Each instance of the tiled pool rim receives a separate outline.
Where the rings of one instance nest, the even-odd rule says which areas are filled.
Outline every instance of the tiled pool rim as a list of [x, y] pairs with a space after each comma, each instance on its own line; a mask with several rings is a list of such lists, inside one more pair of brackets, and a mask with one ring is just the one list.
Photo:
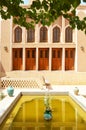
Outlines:
[[[58, 89], [54, 89], [50, 90], [44, 89], [43, 90], [39, 89], [24, 89], [26, 88], [22, 89], [16, 89], [15, 88], [13, 97], [9, 97], [8, 95], [2, 100], [0, 102], [0, 125], [6, 117], [7, 115], [13, 107], [17, 101], [21, 96], [22, 95], [44, 95], [48, 92], [53, 95], [53, 94], [56, 95], [68, 95], [82, 108], [85, 112], [86, 110], [86, 98], [81, 95], [82, 94], [76, 95], [73, 93], [74, 92], [67, 89], [64, 87], [65, 88]], [[7, 89], [5, 89], [4, 91], [6, 94]]]

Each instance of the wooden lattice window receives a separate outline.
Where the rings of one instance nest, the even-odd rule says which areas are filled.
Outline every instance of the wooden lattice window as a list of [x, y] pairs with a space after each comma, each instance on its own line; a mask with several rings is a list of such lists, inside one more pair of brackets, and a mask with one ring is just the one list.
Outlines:
[[65, 31], [65, 42], [72, 42], [72, 28], [71, 27], [67, 27]]
[[48, 33], [47, 35], [48, 32], [47, 28], [43, 26], [42, 28], [41, 26], [40, 33], [40, 42], [47, 42], [48, 37]]
[[53, 42], [55, 43], [56, 42], [60, 42], [60, 31], [59, 26], [58, 28], [57, 26], [53, 28]]
[[21, 42], [22, 42], [22, 29], [20, 27], [16, 27], [14, 31], [14, 35], [15, 37], [14, 41], [18, 43]]
[[35, 40], [35, 30], [31, 28], [27, 30], [27, 42], [34, 42]]

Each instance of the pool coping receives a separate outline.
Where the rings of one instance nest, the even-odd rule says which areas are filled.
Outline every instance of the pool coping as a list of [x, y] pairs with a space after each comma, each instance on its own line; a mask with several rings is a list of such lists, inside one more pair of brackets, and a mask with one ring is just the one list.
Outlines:
[[0, 101], [0, 124], [1, 124], [10, 111], [13, 107], [21, 95], [21, 94], [22, 93], [18, 92], [13, 96], [11, 97], [7, 95], [4, 99]]
[[[54, 89], [50, 90], [46, 89], [43, 90], [39, 89], [15, 89], [14, 93], [15, 94], [11, 97], [7, 95], [4, 99], [0, 101], [0, 125], [13, 107], [17, 101], [21, 96], [22, 95], [29, 95], [27, 94], [32, 95], [47, 95], [45, 94], [49, 93], [53, 95], [57, 95], [55, 94], [60, 95], [68, 95], [83, 109], [86, 113], [86, 98], [79, 94], [80, 95], [75, 95], [74, 93], [70, 91], [65, 89], [63, 92], [63, 90], [59, 90], [59, 91]], [[6, 90], [5, 91], [6, 93]]]

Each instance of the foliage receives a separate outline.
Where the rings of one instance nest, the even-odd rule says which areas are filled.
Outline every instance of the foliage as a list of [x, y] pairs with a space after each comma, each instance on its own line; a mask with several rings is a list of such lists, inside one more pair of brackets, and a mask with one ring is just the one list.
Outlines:
[[[62, 16], [68, 20], [69, 20], [70, 26], [74, 29], [77, 25], [78, 30], [81, 30], [85, 32], [86, 34], [86, 17], [85, 17], [82, 19], [81, 19], [77, 16], [76, 15], [76, 9], [79, 5], [81, 1], [79, 0], [34, 0], [31, 5], [27, 7], [21, 6], [22, 3], [23, 5], [23, 0], [0, 0], [0, 13], [2, 18], [6, 20], [6, 19], [11, 18], [12, 15], [14, 18], [14, 23], [18, 24], [27, 28], [34, 27], [34, 25], [40, 22], [43, 26], [47, 25], [48, 26], [54, 22], [58, 17]], [[26, 19], [27, 17], [31, 19], [31, 22], [26, 21]], [[86, 0], [83, 1], [86, 2]]]

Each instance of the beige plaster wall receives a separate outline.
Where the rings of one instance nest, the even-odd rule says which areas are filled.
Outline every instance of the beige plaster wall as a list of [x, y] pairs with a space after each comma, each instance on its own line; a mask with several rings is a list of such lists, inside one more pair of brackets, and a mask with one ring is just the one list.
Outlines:
[[[86, 34], [82, 31], [77, 31], [77, 71], [82, 72], [86, 72]], [[82, 20], [83, 17], [86, 17], [86, 13], [80, 10], [80, 12], [78, 14]]]
[[0, 80], [0, 89], [1, 87], [1, 78]]
[[[12, 63], [11, 62], [12, 57], [10, 56], [12, 56], [11, 51], [12, 47], [15, 47], [15, 45], [11, 42], [13, 41], [12, 38], [12, 26], [11, 19], [9, 20], [5, 20], [7, 21], [3, 20], [1, 22], [1, 41], [0, 45], [2, 46], [0, 46], [1, 52], [1, 69], [0, 76], [5, 75], [7, 75], [7, 72], [11, 72], [12, 69], [11, 68]], [[61, 43], [57, 45], [58, 44], [54, 44], [54, 47], [58, 47], [67, 48], [69, 45], [71, 48], [75, 48], [77, 49], [76, 54], [77, 59], [76, 61], [77, 67], [77, 71], [80, 72], [86, 72], [86, 59], [85, 61], [86, 57], [86, 36], [83, 32], [79, 31], [77, 31], [77, 43], [75, 44], [67, 43], [69, 44], [63, 44], [64, 40], [61, 41], [63, 41], [61, 45]], [[75, 79], [74, 81], [75, 77], [77, 82], [78, 78], [81, 79], [81, 75], [83, 75], [83, 73], [79, 74], [75, 72], [75, 69], [73, 73], [68, 72], [67, 74], [67, 72], [63, 73], [62, 70], [60, 73], [58, 72], [57, 71], [56, 75], [54, 75], [53, 74], [55, 74], [55, 72], [47, 72], [47, 77], [50, 77], [50, 80], [52, 80], [51, 77], [53, 76], [51, 75], [55, 76], [55, 80], [57, 83], [57, 81], [60, 82], [60, 81], [62, 82], [66, 81], [65, 82], [69, 80], [71, 82], [70, 78], [71, 80], [72, 78], [75, 83]], [[85, 15], [86, 17], [86, 13], [82, 12], [84, 11], [80, 9], [82, 8], [79, 8], [79, 12], [78, 14], [82, 19]], [[44, 44], [40, 44], [37, 46], [44, 47], [45, 44], [45, 48], [46, 47], [50, 47], [51, 49], [52, 45], [51, 43], [50, 45], [46, 43], [46, 45], [44, 42]], [[20, 44], [20, 45], [16, 43], [16, 47], [21, 47], [22, 47], [24, 43], [25, 44], [25, 39], [23, 39], [23, 44]], [[58, 21], [59, 26], [63, 27], [62, 26], [61, 21], [62, 21], [62, 17], [60, 17]], [[62, 39], [64, 39], [64, 34], [60, 34], [62, 35]], [[56, 24], [57, 21], [54, 21], [56, 22], [52, 24], [52, 26]], [[68, 21], [65, 22], [67, 23], [63, 25], [68, 25]], [[18, 76], [21, 76], [21, 74], [19, 71]], [[25, 76], [27, 72], [22, 74], [24, 75], [22, 76]], [[32, 47], [32, 44], [33, 43], [29, 44], [29, 48], [31, 45]], [[33, 45], [35, 48], [36, 46], [36, 44]], [[23, 27], [23, 29], [25, 33], [25, 29]], [[38, 42], [38, 39], [36, 38], [37, 39], [36, 42]], [[28, 45], [25, 45], [23, 46], [27, 46], [28, 48]], [[12, 76], [12, 73], [9, 75]], [[17, 74], [15, 71], [15, 75]], [[59, 73], [60, 75], [60, 79], [59, 77]], [[85, 8], [82, 9], [86, 10]], [[40, 73], [41, 75], [41, 72], [37, 72]], [[38, 35], [37, 33], [36, 36]], [[38, 26], [40, 26], [39, 24]], [[30, 73], [29, 71], [28, 73]], [[49, 73], [53, 73], [51, 74]], [[85, 76], [86, 78], [86, 75]]]
[[82, 72], [86, 72], [86, 36], [83, 32], [79, 31], [78, 32], [78, 40], [77, 53], [77, 67], [78, 71]]
[[10, 53], [11, 41], [11, 37], [10, 37], [12, 33], [11, 30], [11, 20], [2, 20], [1, 23], [1, 72], [4, 73], [5, 73], [5, 72], [10, 70], [10, 59], [9, 61], [10, 57]]
[[62, 71], [64, 72], [60, 71], [51, 71], [53, 72], [49, 71], [15, 71], [11, 72], [7, 72], [6, 75], [7, 75], [6, 77], [9, 81], [10, 79], [11, 78], [16, 80], [17, 79], [24, 79], [22, 80], [26, 79], [28, 80], [30, 78], [36, 78], [41, 79], [41, 83], [42, 81], [42, 77], [44, 76], [46, 80], [47, 80], [53, 85], [86, 85], [86, 72], [82, 73], [84, 72], [67, 71], [66, 72]]

